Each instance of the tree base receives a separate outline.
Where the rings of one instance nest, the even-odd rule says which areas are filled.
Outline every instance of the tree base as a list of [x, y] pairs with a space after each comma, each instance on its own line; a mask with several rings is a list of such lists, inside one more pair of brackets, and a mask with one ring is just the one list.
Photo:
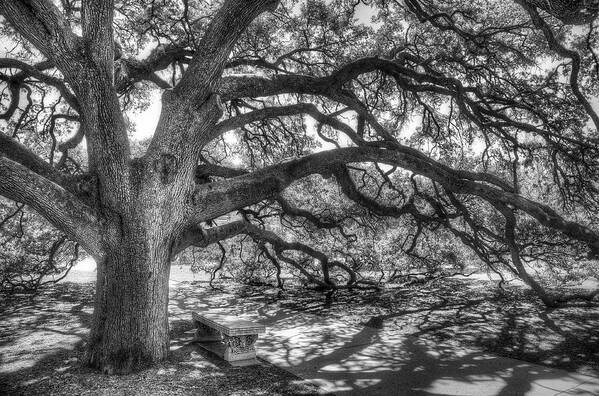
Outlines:
[[104, 374], [109, 375], [124, 375], [140, 371], [148, 368], [155, 364], [165, 360], [169, 355], [160, 353], [158, 357], [156, 354], [150, 354], [139, 348], [122, 349], [118, 351], [109, 353], [102, 353], [99, 345], [95, 346], [90, 346], [87, 352], [87, 363], [89, 367], [97, 369]]

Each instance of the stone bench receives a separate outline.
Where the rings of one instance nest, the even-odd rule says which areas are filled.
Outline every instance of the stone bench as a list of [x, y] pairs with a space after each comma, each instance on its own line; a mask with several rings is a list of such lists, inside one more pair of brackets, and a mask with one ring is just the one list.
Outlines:
[[202, 347], [216, 354], [234, 366], [244, 366], [258, 364], [254, 344], [260, 334], [265, 332], [265, 326], [255, 322], [239, 319], [233, 316], [214, 313], [204, 313], [192, 312], [193, 323], [196, 328], [194, 341], [199, 342]]

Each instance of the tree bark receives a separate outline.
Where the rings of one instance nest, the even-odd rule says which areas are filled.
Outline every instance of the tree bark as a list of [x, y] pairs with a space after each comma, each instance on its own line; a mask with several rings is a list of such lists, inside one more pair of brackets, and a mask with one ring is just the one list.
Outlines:
[[170, 246], [165, 241], [170, 238], [159, 239], [148, 237], [148, 233], [140, 226], [133, 227], [125, 225], [123, 235], [119, 243], [107, 249], [105, 259], [98, 264], [95, 305], [90, 341], [88, 348], [88, 360], [90, 365], [108, 374], [128, 373], [162, 360], [167, 357], [169, 345], [168, 310], [168, 287], [170, 263]]

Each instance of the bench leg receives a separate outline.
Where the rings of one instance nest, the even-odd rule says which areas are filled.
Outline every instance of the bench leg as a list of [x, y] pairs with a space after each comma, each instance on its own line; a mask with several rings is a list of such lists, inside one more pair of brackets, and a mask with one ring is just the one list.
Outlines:
[[256, 353], [254, 345], [259, 335], [255, 334], [254, 335], [232, 336], [223, 335], [223, 342], [225, 345], [224, 359], [228, 361], [233, 365], [246, 365], [257, 364]]
[[221, 341], [221, 334], [216, 330], [200, 322], [195, 322], [196, 329], [195, 334], [194, 341], [199, 342]]

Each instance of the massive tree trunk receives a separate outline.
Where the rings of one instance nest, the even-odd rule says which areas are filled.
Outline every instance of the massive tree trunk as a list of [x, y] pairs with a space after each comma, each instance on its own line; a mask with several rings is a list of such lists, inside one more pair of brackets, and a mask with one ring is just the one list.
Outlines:
[[183, 224], [185, 198], [189, 193], [188, 186], [194, 177], [173, 164], [170, 156], [161, 155], [158, 159], [132, 160], [129, 165], [131, 198], [127, 204], [119, 208], [103, 208], [109, 215], [102, 234], [102, 257], [98, 264], [95, 307], [88, 352], [89, 363], [107, 373], [125, 373], [162, 360], [167, 356], [169, 344], [168, 313], [168, 287], [170, 264], [174, 244]]
[[168, 328], [168, 308], [169, 248], [162, 240], [148, 240], [146, 230], [140, 228], [124, 225], [125, 230], [119, 243], [107, 249], [105, 259], [97, 265], [97, 274], [96, 295], [88, 358], [91, 366], [101, 369], [105, 373], [125, 373], [163, 359], [167, 356], [169, 347]]

